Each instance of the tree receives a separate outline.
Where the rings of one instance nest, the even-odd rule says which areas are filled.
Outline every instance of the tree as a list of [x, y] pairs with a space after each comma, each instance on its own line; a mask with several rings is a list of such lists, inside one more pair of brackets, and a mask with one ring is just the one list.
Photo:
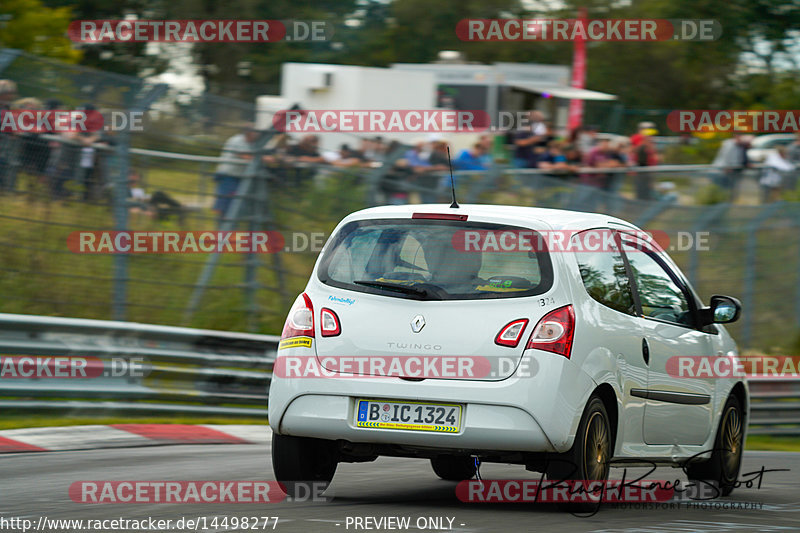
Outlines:
[[72, 18], [72, 12], [69, 7], [49, 8], [44, 6], [40, 0], [5, 0], [0, 8], [0, 14], [6, 19], [4, 23], [0, 23], [0, 46], [18, 49], [35, 54], [74, 63], [81, 59], [81, 52], [73, 47], [72, 43], [66, 34], [70, 22]]

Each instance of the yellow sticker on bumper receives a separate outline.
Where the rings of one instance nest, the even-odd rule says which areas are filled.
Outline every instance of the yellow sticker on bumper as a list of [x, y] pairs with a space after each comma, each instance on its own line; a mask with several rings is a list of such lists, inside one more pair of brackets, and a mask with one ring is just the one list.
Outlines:
[[304, 347], [311, 347], [312, 343], [312, 339], [309, 337], [298, 337], [282, 340], [279, 343], [278, 350], [289, 348]]

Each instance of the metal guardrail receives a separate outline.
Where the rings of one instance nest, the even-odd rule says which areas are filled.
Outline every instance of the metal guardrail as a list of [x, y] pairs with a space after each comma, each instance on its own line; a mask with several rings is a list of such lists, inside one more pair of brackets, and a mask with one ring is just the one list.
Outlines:
[[[279, 336], [172, 327], [124, 322], [48, 317], [30, 315], [0, 314], [0, 357], [19, 356], [96, 358], [108, 365], [113, 361], [141, 362], [144, 372], [82, 379], [38, 378], [0, 379], [0, 408], [10, 410], [76, 412], [99, 411], [150, 413], [168, 413], [189, 415], [266, 417], [269, 384]], [[800, 435], [800, 379], [750, 379], [751, 405], [750, 434]]]
[[50, 377], [0, 379], [0, 407], [31, 410], [82, 411], [103, 410], [148, 413], [170, 413], [234, 416], [266, 417], [267, 396], [273, 361], [279, 337], [121, 322], [6, 314], [0, 314], [0, 356], [66, 356], [88, 358], [93, 362], [102, 362], [102, 372], [86, 372], [93, 377], [61, 378]]
[[755, 378], [748, 381], [751, 397], [751, 418], [749, 428], [749, 434], [776, 435], [800, 435], [800, 379], [782, 378]]

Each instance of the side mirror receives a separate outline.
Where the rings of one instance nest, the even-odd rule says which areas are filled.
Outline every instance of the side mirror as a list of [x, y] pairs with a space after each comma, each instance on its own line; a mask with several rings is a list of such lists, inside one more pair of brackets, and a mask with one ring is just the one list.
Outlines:
[[712, 323], [730, 323], [738, 320], [741, 313], [741, 304], [738, 299], [729, 296], [719, 295], [715, 295], [711, 297], [710, 306], [699, 310], [701, 326], [705, 326]]

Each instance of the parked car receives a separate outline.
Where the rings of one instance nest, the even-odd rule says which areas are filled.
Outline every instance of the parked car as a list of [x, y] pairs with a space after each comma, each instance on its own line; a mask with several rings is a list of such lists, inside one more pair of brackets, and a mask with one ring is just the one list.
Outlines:
[[795, 138], [795, 134], [768, 134], [755, 137], [747, 151], [747, 155], [749, 160], [754, 163], [760, 163], [765, 161], [769, 153], [773, 152], [780, 146], [787, 146], [793, 142]]
[[[305, 291], [298, 297], [286, 320], [270, 386], [269, 422], [273, 431], [272, 458], [275, 476], [291, 494], [297, 482], [331, 483], [338, 463], [371, 461], [383, 455], [430, 459], [435, 474], [446, 480], [472, 479], [480, 462], [512, 463], [564, 480], [607, 480], [611, 463], [645, 461], [684, 467], [691, 479], [713, 480], [726, 495], [735, 487], [744, 444], [749, 401], [747, 382], [739, 377], [675, 377], [675, 357], [736, 359], [737, 345], [721, 324], [738, 319], [741, 304], [733, 297], [714, 296], [706, 307], [671, 258], [636, 226], [611, 216], [541, 208], [476, 205], [449, 208], [443, 204], [376, 207], [356, 212], [341, 221], [321, 252]], [[447, 375], [443, 372], [448, 356], [456, 359]]]

